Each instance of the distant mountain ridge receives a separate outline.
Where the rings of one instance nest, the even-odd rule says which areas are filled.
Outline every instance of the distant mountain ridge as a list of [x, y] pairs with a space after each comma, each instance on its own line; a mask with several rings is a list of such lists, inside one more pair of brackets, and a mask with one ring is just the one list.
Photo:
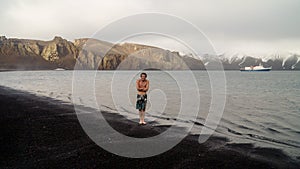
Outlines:
[[72, 42], [57, 36], [53, 39], [49, 41], [22, 39], [11, 38], [9, 39], [4, 36], [0, 36], [0, 70], [52, 70], [57, 68], [61, 68], [69, 70], [75, 69], [94, 70], [113, 70], [117, 69], [124, 70], [154, 69], [171, 70], [185, 70], [189, 69], [196, 70], [205, 70], [207, 66], [211, 66], [221, 61], [225, 70], [238, 70], [242, 67], [261, 64], [267, 67], [272, 66], [273, 70], [300, 70], [300, 55], [295, 54], [291, 54], [287, 57], [280, 57], [276, 56], [267, 58], [257, 58], [249, 56], [241, 56], [233, 55], [229, 57], [224, 55], [210, 55], [208, 54], [197, 57], [191, 57], [191, 55], [180, 55], [179, 52], [171, 51], [152, 46], [130, 43], [113, 44], [108, 42], [92, 39], [85, 38], [77, 39]]
[[247, 55], [234, 54], [234, 55], [229, 56], [225, 56], [225, 54], [217, 55], [205, 55], [200, 57], [200, 58], [204, 63], [206, 65], [212, 64], [217, 60], [221, 61], [225, 70], [234, 70], [238, 69], [242, 67], [251, 66], [253, 66], [261, 64], [265, 67], [270, 67], [271, 65], [273, 70], [300, 70], [300, 55], [295, 53], [289, 53], [288, 55], [282, 56], [277, 54], [271, 55], [267, 57], [263, 57], [259, 58]]

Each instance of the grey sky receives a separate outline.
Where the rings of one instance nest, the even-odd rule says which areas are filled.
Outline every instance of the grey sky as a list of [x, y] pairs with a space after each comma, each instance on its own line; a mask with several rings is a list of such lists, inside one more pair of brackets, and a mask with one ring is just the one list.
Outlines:
[[[237, 0], [213, 0], [207, 1], [195, 0], [191, 1], [167, 0], [162, 1], [154, 0], [109, 0], [104, 1], [98, 0], [54, 0], [50, 1], [34, 0], [1, 0], [0, 9], [0, 15], [1, 21], [0, 34], [10, 37], [50, 40], [57, 34], [58, 35], [70, 40], [83, 37], [89, 37], [102, 27], [120, 18], [134, 14], [146, 12], [159, 12], [174, 15], [183, 18], [192, 23], [202, 30], [208, 37], [214, 45], [218, 53], [227, 52], [242, 52], [252, 54], [264, 54], [286, 52], [300, 52], [300, 0], [253, 0], [249, 1]], [[188, 32], [185, 33], [190, 36]]]

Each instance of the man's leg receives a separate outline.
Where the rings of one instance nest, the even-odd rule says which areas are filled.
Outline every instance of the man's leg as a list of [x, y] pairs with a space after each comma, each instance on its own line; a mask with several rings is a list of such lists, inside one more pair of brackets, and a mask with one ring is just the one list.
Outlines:
[[139, 110], [139, 115], [140, 119], [139, 123], [141, 124], [143, 121], [143, 111], [141, 110]]
[[145, 110], [140, 111], [142, 112], [142, 123], [145, 123]]

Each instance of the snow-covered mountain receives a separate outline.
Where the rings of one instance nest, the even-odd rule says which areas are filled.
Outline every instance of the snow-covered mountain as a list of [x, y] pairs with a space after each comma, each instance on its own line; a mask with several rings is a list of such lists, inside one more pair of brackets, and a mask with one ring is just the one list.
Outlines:
[[295, 53], [275, 54], [266, 55], [258, 57], [253, 56], [240, 53], [231, 54], [227, 53], [223, 53], [223, 54], [216, 55], [212, 55], [206, 54], [197, 56], [196, 58], [198, 58], [203, 62], [205, 66], [211, 66], [216, 65], [221, 62], [225, 70], [236, 70], [246, 66], [253, 66], [261, 64], [265, 66], [266, 67], [270, 67], [271, 65], [273, 70], [300, 70], [300, 54]]

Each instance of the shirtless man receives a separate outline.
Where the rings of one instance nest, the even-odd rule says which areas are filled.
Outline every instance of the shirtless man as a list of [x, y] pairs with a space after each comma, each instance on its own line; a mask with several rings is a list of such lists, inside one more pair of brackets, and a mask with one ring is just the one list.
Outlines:
[[136, 109], [140, 110], [139, 111], [139, 115], [140, 119], [139, 123], [140, 125], [144, 125], [147, 123], [144, 120], [145, 116], [145, 112], [147, 100], [147, 96], [146, 92], [148, 91], [149, 87], [149, 80], [145, 79], [147, 78], [147, 74], [145, 73], [141, 73], [140, 77], [142, 77], [136, 81], [136, 87], [138, 92], [137, 96]]

